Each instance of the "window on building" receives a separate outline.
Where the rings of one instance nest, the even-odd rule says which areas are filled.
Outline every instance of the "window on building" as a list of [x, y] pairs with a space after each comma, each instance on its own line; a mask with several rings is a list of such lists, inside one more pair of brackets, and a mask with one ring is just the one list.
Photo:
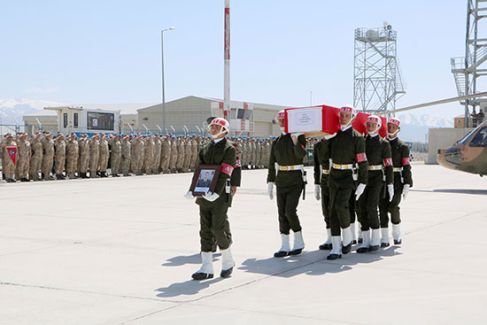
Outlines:
[[68, 122], [68, 113], [63, 113], [63, 127], [66, 128], [67, 128]]
[[238, 109], [237, 115], [237, 119], [244, 119], [245, 114], [245, 110], [243, 109]]
[[88, 112], [87, 115], [87, 129], [90, 130], [101, 130], [114, 131], [114, 114], [112, 113], [89, 112]]
[[78, 113], [74, 113], [74, 118], [73, 125], [74, 123], [74, 128], [78, 128]]

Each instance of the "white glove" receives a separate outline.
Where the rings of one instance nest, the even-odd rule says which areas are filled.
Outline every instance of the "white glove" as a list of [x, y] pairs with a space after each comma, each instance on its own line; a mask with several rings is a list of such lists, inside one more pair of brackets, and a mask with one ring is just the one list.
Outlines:
[[194, 198], [193, 193], [190, 191], [189, 191], [183, 196], [187, 199], [190, 200]]
[[388, 192], [389, 196], [389, 202], [392, 201], [394, 194], [394, 188], [393, 184], [388, 184], [387, 187]]
[[219, 195], [215, 193], [211, 192], [207, 192], [203, 197], [202, 195], [202, 198], [210, 202], [212, 202], [218, 199], [219, 197]]
[[319, 185], [315, 185], [315, 196], [316, 200], [320, 200], [321, 198], [321, 186]]
[[402, 191], [403, 199], [405, 200], [408, 194], [410, 187], [410, 185], [409, 184], [405, 184], [403, 188], [403, 193]]
[[355, 194], [357, 202], [358, 201], [360, 197], [363, 193], [365, 189], [366, 185], [361, 183], [358, 184]]
[[267, 185], [267, 190], [270, 200], [273, 200], [274, 194], [273, 192], [274, 188], [274, 183], [272, 182], [268, 182]]

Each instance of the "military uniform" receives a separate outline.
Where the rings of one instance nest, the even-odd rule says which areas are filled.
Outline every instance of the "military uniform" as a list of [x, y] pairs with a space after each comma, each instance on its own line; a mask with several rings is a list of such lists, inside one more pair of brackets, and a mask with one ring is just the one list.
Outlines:
[[109, 158], [109, 145], [105, 135], [103, 135], [99, 143], [99, 172], [101, 177], [108, 177], [107, 171]]
[[[341, 257], [342, 253], [346, 254], [350, 252], [353, 239], [350, 223], [351, 219], [349, 206], [351, 197], [355, 189], [355, 184], [353, 176], [354, 165], [358, 165], [358, 183], [367, 185], [367, 170], [368, 166], [365, 148], [364, 138], [352, 129], [351, 124], [344, 130], [338, 131], [336, 135], [328, 141], [329, 152], [332, 163], [329, 178], [330, 201], [332, 244], [332, 249], [331, 254], [326, 258], [332, 260]], [[343, 234], [343, 250], [340, 235], [341, 231]]]
[[83, 178], [87, 178], [87, 172], [89, 168], [90, 156], [90, 140], [86, 137], [88, 136], [84, 135], [80, 139], [78, 143], [79, 157], [78, 172], [80, 177]]
[[22, 134], [19, 138], [17, 145], [18, 151], [17, 169], [18, 171], [17, 176], [22, 182], [28, 181], [30, 165], [31, 153], [31, 143], [27, 138], [27, 134]]
[[[227, 190], [227, 181], [229, 182], [236, 164], [236, 151], [233, 145], [223, 137], [206, 145], [201, 149], [198, 155], [198, 164], [219, 165], [220, 171], [214, 192], [215, 198], [210, 199], [198, 198], [196, 201], [200, 209], [200, 237], [202, 261], [202, 266], [200, 270], [193, 275], [193, 279], [199, 280], [213, 277], [212, 254], [212, 248], [215, 239], [222, 254], [222, 268], [221, 277], [228, 277], [231, 273], [235, 264], [232, 257], [230, 249], [232, 239], [227, 214], [228, 209], [231, 204], [231, 194]], [[214, 119], [225, 122], [227, 128], [229, 123], [222, 119]]]
[[[279, 228], [282, 242], [281, 249], [273, 256], [281, 257], [300, 254], [304, 247], [304, 243], [302, 239], [302, 228], [297, 213], [297, 208], [301, 194], [304, 188], [303, 174], [304, 172], [303, 159], [306, 152], [305, 150], [306, 142], [304, 135], [299, 135], [295, 144], [291, 134], [281, 134], [272, 144], [267, 177], [268, 188], [271, 200], [273, 196], [272, 192], [273, 186], [275, 183], [279, 222]], [[294, 233], [294, 245], [291, 251], [289, 247], [289, 234], [291, 229]], [[278, 165], [277, 176], [276, 173], [276, 162]], [[255, 155], [251, 154], [254, 159]]]
[[90, 161], [89, 167], [90, 171], [90, 178], [97, 178], [99, 177], [97, 173], [98, 172], [99, 160], [99, 140], [97, 136], [93, 136], [89, 143], [90, 155], [89, 153]]
[[113, 138], [112, 138], [110, 142], [110, 150], [111, 148], [110, 157], [111, 169], [111, 173], [113, 177], [118, 177], [120, 173], [121, 166], [122, 152], [122, 144], [119, 137], [117, 136]]
[[393, 167], [393, 175], [394, 195], [391, 201], [388, 193], [385, 193], [379, 203], [380, 219], [380, 224], [382, 229], [385, 229], [382, 240], [383, 246], [387, 246], [389, 242], [388, 235], [388, 229], [389, 217], [388, 215], [390, 212], [392, 225], [392, 232], [394, 244], [401, 244], [402, 240], [400, 232], [400, 225], [401, 221], [400, 214], [400, 209], [399, 205], [401, 201], [401, 196], [403, 193], [405, 185], [408, 189], [413, 186], [413, 183], [408, 146], [401, 141], [397, 137], [389, 142], [391, 148]]
[[75, 174], [77, 169], [79, 156], [79, 146], [78, 142], [75, 137], [70, 137], [67, 143], [66, 148], [66, 172], [69, 179], [73, 179], [77, 177]]
[[124, 176], [130, 176], [130, 172], [131, 152], [131, 147], [132, 145], [128, 136], [124, 136], [122, 143], [121, 152], [121, 164], [122, 172]]
[[178, 172], [183, 172], [183, 167], [185, 156], [185, 151], [184, 146], [185, 148], [185, 140], [181, 138], [178, 138], [177, 143], [177, 155], [176, 168]]
[[152, 168], [152, 173], [155, 174], [159, 174], [161, 170], [160, 166], [161, 164], [161, 153], [162, 147], [161, 149], [162, 144], [161, 140], [159, 136], [156, 136], [154, 139], [154, 158]]
[[332, 248], [331, 239], [331, 216], [329, 204], [330, 198], [330, 193], [328, 183], [328, 177], [330, 172], [329, 155], [327, 140], [323, 139], [315, 144], [313, 149], [314, 167], [314, 182], [317, 191], [318, 189], [317, 199], [321, 199], [322, 214], [324, 218], [327, 235], [327, 238], [323, 244], [319, 246], [319, 249], [324, 250], [329, 250]]
[[136, 166], [134, 172], [137, 176], [143, 175], [143, 170], [145, 158], [145, 142], [143, 138], [139, 136], [136, 141], [134, 147], [134, 156], [136, 160]]
[[30, 179], [36, 181], [40, 180], [39, 173], [41, 171], [42, 163], [43, 149], [41, 140], [40, 135], [36, 135], [32, 141], [31, 144], [32, 154], [31, 158], [30, 171]]
[[43, 146], [43, 156], [42, 169], [42, 173], [44, 180], [52, 180], [51, 172], [54, 160], [54, 142], [49, 134], [42, 140]]
[[5, 176], [7, 182], [16, 182], [15, 176], [15, 172], [16, 166], [13, 161], [17, 159], [18, 153], [17, 151], [10, 150], [6, 147], [16, 147], [16, 150], [18, 150], [17, 144], [14, 139], [9, 135], [2, 144], [2, 172]]
[[147, 137], [145, 140], [144, 145], [144, 164], [143, 171], [148, 175], [152, 174], [152, 171], [154, 156], [155, 147], [153, 139], [151, 137]]
[[363, 193], [360, 197], [358, 202], [360, 222], [363, 238], [362, 244], [357, 250], [358, 254], [379, 249], [380, 241], [380, 226], [378, 212], [378, 208], [380, 196], [384, 189], [384, 184], [392, 184], [392, 168], [391, 151], [389, 143], [378, 135], [373, 136], [367, 135], [365, 139], [366, 154], [368, 162], [368, 178], [367, 185]]
[[66, 144], [63, 136], [61, 135], [56, 138], [55, 143], [55, 174], [57, 179], [65, 179], [64, 175], [63, 174], [65, 168], [66, 156]]
[[171, 149], [170, 164], [170, 168], [172, 173], [176, 173], [177, 172], [177, 168], [178, 152], [179, 148], [178, 147], [178, 139], [174, 137], [172, 137], [171, 140]]
[[163, 173], [165, 174], [170, 173], [170, 168], [171, 150], [172, 142], [171, 144], [171, 139], [167, 136], [165, 137], [164, 137], [162, 142], [161, 159], [161, 168]]

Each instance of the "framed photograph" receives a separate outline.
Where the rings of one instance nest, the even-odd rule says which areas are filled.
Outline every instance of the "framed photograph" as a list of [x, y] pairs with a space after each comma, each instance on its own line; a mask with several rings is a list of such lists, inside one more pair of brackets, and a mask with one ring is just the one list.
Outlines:
[[214, 192], [220, 171], [220, 165], [199, 165], [195, 171], [193, 176], [192, 183], [190, 189], [194, 196], [202, 196], [209, 192]]

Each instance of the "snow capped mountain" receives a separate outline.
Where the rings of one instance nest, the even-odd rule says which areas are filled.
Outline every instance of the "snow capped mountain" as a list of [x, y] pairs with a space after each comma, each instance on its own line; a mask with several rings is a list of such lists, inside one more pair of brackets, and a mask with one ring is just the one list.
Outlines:
[[401, 129], [400, 138], [406, 141], [415, 142], [419, 142], [426, 143], [429, 130], [429, 128], [446, 128], [453, 127], [454, 123], [453, 117], [445, 116], [441, 116], [422, 114], [422, 115], [411, 113], [406, 114], [399, 114], [398, 117], [401, 121]]
[[409, 113], [411, 114], [399, 114], [398, 117], [401, 121], [402, 124], [412, 125], [419, 126], [423, 126], [439, 128], [444, 127], [453, 127], [453, 117], [441, 117], [424, 114], [420, 115]]
[[42, 100], [20, 99], [0, 99], [0, 124], [7, 125], [22, 125], [23, 121], [22, 119], [23, 115], [31, 114], [37, 112], [41, 110], [45, 107], [54, 106], [59, 106], [64, 104], [56, 102]]

